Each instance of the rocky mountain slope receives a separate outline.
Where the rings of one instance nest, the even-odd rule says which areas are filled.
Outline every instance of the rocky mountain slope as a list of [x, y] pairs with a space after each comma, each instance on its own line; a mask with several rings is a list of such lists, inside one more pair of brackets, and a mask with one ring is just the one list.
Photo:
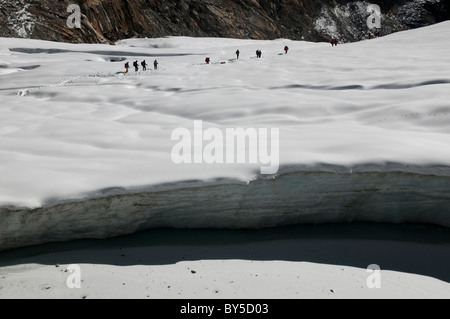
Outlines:
[[[261, 0], [70, 0], [0, 0], [0, 37], [20, 37], [76, 43], [112, 43], [120, 39], [134, 37], [188, 36], [203, 37], [220, 37], [262, 39], [286, 38], [313, 41], [327, 41], [334, 36], [343, 42], [356, 41], [369, 36], [367, 21], [370, 14], [367, 9], [371, 3], [379, 5], [382, 13], [381, 32], [385, 34], [402, 30], [424, 26], [450, 19], [450, 0], [383, 0], [361, 1], [339, 0], [285, 0], [279, 1]], [[70, 4], [78, 4], [81, 10], [81, 28], [68, 28], [67, 20], [71, 13], [66, 10]]]

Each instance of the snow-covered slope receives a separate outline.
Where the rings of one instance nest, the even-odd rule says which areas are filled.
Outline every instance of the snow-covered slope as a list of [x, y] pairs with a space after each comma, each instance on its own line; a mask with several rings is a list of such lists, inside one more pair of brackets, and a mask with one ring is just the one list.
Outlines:
[[[196, 227], [260, 227], [297, 222], [317, 222], [357, 220], [434, 222], [449, 227], [450, 143], [449, 127], [450, 45], [445, 39], [450, 28], [450, 21], [434, 26], [338, 47], [286, 40], [262, 41], [201, 38], [129, 39], [112, 46], [96, 45], [74, 45], [22, 39], [0, 39], [0, 177], [0, 223], [3, 247], [67, 238], [106, 236], [157, 226]], [[177, 127], [194, 131], [194, 120], [202, 120], [205, 128], [280, 128], [280, 171], [274, 176], [259, 176], [260, 164], [174, 164], [170, 154], [175, 144], [170, 138]], [[122, 75], [124, 61], [146, 60], [150, 65], [156, 57], [159, 62], [159, 70]], [[262, 59], [254, 58], [257, 48], [263, 51]], [[287, 56], [282, 51], [285, 44], [291, 48]], [[213, 61], [209, 66], [203, 62], [207, 55]], [[235, 60], [234, 51], [241, 51], [240, 60]]]

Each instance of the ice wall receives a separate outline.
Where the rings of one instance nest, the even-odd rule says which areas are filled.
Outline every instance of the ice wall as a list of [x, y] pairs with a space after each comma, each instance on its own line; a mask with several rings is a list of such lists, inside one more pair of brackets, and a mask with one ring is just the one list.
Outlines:
[[249, 183], [225, 180], [210, 183], [194, 182], [161, 186], [139, 192], [116, 190], [100, 195], [93, 195], [84, 199], [50, 204], [37, 209], [13, 208], [0, 208], [0, 250], [49, 242], [88, 238], [104, 238], [133, 233], [137, 231], [163, 227], [190, 228], [252, 229], [306, 223], [334, 223], [358, 221], [397, 223], [409, 222], [434, 224], [450, 228], [450, 177], [447, 168], [431, 168], [427, 169], [407, 168], [398, 169], [394, 166], [383, 170], [376, 167], [370, 169], [323, 167], [312, 170], [296, 168], [286, 169], [276, 178], [258, 179]]

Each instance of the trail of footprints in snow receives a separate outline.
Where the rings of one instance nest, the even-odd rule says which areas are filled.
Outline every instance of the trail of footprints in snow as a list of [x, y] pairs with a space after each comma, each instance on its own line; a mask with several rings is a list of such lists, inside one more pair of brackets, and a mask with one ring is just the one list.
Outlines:
[[114, 73], [116, 74], [108, 73], [110, 74], [105, 74], [85, 75], [67, 79], [63, 79], [58, 82], [57, 83], [44, 86], [41, 86], [33, 88], [27, 88], [17, 91], [15, 95], [23, 97], [40, 90], [46, 88], [58, 87], [65, 86], [70, 84], [74, 84], [76, 81], [81, 80], [87, 78], [98, 78], [95, 82], [95, 84], [99, 84], [98, 83], [101, 78], [105, 78], [116, 77], [121, 74]]

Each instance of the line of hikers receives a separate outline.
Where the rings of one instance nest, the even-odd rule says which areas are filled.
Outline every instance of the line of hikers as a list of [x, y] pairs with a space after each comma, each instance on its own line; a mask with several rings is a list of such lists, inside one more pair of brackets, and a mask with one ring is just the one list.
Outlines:
[[[139, 64], [137, 60], [133, 62], [133, 65], [135, 69], [135, 72], [138, 72], [139, 70]], [[148, 65], [145, 60], [141, 62], [141, 65], [143, 69], [143, 71], [146, 71]], [[129, 62], [126, 62], [125, 65], [125, 70], [126, 68], [125, 74], [129, 72], [130, 67]], [[155, 59], [153, 65], [154, 63], [154, 70], [157, 70], [159, 62]]]
[[[139, 72], [139, 66], [138, 61], [134, 61], [133, 63], [134, 69], [135, 67], [135, 72]], [[141, 62], [141, 65], [144, 71], [148, 70], [147, 69], [147, 65], [148, 65], [145, 60]], [[258, 49], [256, 52], [256, 57], [261, 59], [262, 55], [262, 51]], [[337, 46], [338, 44], [338, 40], [336, 39], [332, 39], [331, 42], [332, 46]], [[129, 72], [129, 62], [126, 62], [125, 66], [126, 72], [125, 70], [125, 74]], [[158, 70], [158, 62], [155, 58], [154, 63], [154, 70]], [[205, 64], [210, 64], [211, 60], [208, 56], [205, 60]], [[235, 52], [237, 59], [239, 59], [240, 55], [240, 49]], [[285, 46], [284, 49], [285, 54], [288, 54], [289, 48], [288, 46]]]

